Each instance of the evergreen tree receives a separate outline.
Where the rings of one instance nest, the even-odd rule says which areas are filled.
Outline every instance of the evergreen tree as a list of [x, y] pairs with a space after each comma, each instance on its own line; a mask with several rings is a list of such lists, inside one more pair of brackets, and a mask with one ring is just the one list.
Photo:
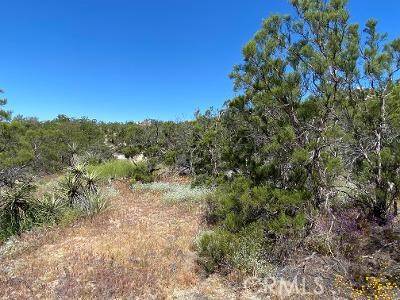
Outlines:
[[[266, 179], [285, 189], [302, 184], [312, 193], [314, 207], [318, 208], [338, 193], [338, 175], [349, 177], [361, 188], [353, 193], [355, 197], [366, 196], [376, 217], [383, 221], [390, 205], [397, 196], [397, 151], [393, 144], [398, 142], [394, 129], [398, 115], [397, 106], [398, 100], [395, 76], [399, 69], [399, 59], [400, 41], [383, 44], [385, 36], [377, 33], [375, 21], [369, 21], [364, 31], [366, 35], [364, 40], [357, 24], [350, 24], [345, 0], [292, 0], [297, 16], [274, 15], [265, 20], [262, 27], [243, 49], [244, 63], [235, 67], [232, 75], [236, 89], [243, 92], [242, 98], [232, 101], [231, 106], [240, 106], [258, 126], [257, 148], [264, 151], [255, 151], [248, 161], [255, 160], [255, 164], [274, 171], [271, 179]], [[344, 173], [343, 165], [349, 167]], [[361, 164], [363, 172], [357, 169]]]

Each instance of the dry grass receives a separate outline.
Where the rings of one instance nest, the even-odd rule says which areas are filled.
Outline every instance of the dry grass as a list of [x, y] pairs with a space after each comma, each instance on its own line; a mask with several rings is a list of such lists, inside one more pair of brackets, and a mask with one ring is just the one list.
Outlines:
[[16, 241], [4, 245], [0, 258], [0, 298], [135, 298], [164, 298], [178, 291], [189, 289], [196, 285], [200, 279], [192, 240], [200, 231], [201, 209], [194, 210], [177, 205], [165, 205], [156, 194], [131, 191], [126, 183], [119, 182], [114, 184], [120, 193], [112, 202], [112, 210], [91, 219], [82, 220], [67, 228], [57, 228], [52, 230], [28, 233]]

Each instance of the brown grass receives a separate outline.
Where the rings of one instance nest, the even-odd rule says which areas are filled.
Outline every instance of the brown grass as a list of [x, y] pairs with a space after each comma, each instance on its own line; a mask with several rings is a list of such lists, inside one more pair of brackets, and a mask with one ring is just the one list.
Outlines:
[[[117, 298], [149, 299], [184, 298], [195, 296], [197, 288], [205, 282], [196, 263], [196, 255], [192, 245], [201, 228], [202, 211], [199, 206], [165, 204], [156, 193], [131, 191], [126, 183], [116, 182], [115, 187], [119, 192], [119, 196], [112, 200], [112, 209], [91, 219], [81, 220], [68, 227], [27, 233], [12, 243], [7, 243], [0, 254], [0, 298], [17, 299], [40, 298]], [[220, 300], [227, 293], [221, 291]], [[217, 279], [214, 284], [219, 284]]]

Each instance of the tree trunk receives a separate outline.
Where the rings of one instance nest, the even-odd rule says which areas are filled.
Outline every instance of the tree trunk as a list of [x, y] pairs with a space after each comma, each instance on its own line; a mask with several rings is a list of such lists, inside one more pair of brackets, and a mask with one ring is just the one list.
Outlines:
[[386, 124], [386, 105], [385, 96], [381, 94], [380, 99], [380, 123], [376, 131], [376, 142], [375, 151], [377, 158], [376, 175], [375, 186], [375, 201], [373, 209], [373, 213], [376, 218], [380, 224], [385, 224], [387, 221], [387, 189], [383, 181], [382, 175], [383, 171], [382, 162], [382, 145], [383, 135], [385, 130]]

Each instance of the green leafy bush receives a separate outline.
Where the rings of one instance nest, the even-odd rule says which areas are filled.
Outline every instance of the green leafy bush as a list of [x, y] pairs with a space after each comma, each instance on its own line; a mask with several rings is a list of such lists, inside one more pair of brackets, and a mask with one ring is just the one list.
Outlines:
[[[295, 247], [298, 240], [303, 236], [307, 223], [305, 209], [309, 200], [309, 192], [299, 190], [283, 190], [266, 185], [260, 186], [254, 186], [248, 178], [240, 177], [231, 182], [221, 186], [208, 202], [208, 220], [219, 228], [214, 233], [204, 235], [200, 241], [200, 254], [205, 264], [206, 269], [224, 266], [227, 264], [247, 270], [252, 268], [247, 260], [238, 260], [237, 250], [241, 249], [244, 254], [249, 251], [253, 254], [248, 257], [262, 257], [264, 251], [268, 251], [270, 260], [277, 260], [283, 255], [289, 254]], [[285, 247], [280, 247], [285, 239], [290, 239], [295, 243], [285, 243]], [[254, 236], [249, 241], [248, 236]], [[260, 259], [253, 259], [254, 263]]]
[[214, 272], [218, 268], [225, 266], [229, 263], [229, 259], [232, 255], [236, 246], [237, 242], [235, 239], [235, 235], [227, 231], [219, 229], [215, 231], [205, 232], [200, 238], [198, 244], [198, 249], [200, 260], [200, 262], [207, 272]]
[[122, 154], [123, 154], [128, 158], [132, 158], [138, 155], [142, 152], [140, 148], [136, 146], [126, 146], [121, 149]]
[[140, 162], [140, 163], [135, 164], [133, 170], [132, 168], [131, 181], [133, 183], [139, 182], [144, 183], [149, 183], [154, 181], [154, 176], [151, 171], [149, 166], [148, 163], [144, 162]]
[[198, 242], [198, 249], [200, 260], [200, 264], [204, 267], [207, 272], [213, 272], [217, 270], [224, 271], [228, 271], [233, 268], [246, 273], [259, 274], [266, 272], [268, 265], [267, 258], [265, 250], [264, 227], [262, 223], [255, 223], [247, 227], [236, 233], [231, 232], [222, 228], [218, 228], [214, 231], [208, 231], [202, 234]]

